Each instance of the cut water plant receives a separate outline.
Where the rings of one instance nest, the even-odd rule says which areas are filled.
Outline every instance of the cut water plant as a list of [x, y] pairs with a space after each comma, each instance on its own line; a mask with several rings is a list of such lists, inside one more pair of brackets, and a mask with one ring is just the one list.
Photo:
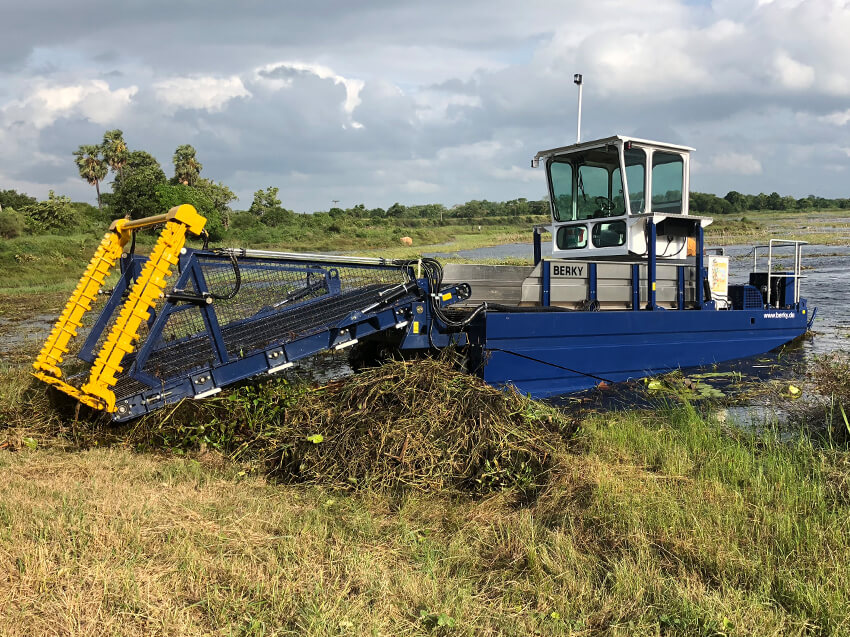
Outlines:
[[571, 432], [571, 425], [559, 411], [512, 392], [499, 391], [437, 359], [412, 362], [395, 361], [320, 388], [276, 382], [236, 390], [223, 397], [203, 402], [184, 402], [164, 417], [155, 413], [141, 420], [128, 434], [129, 441], [138, 446], [195, 450], [206, 444], [235, 460], [260, 466], [278, 481], [315, 483], [348, 488], [410, 488], [426, 490], [455, 489], [480, 493], [515, 487], [527, 492], [542, 486], [566, 435]]

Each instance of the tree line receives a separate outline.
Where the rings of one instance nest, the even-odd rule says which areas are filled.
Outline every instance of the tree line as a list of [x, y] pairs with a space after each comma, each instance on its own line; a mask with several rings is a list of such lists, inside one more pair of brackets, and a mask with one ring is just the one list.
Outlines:
[[797, 199], [792, 196], [782, 196], [775, 191], [769, 194], [761, 193], [755, 195], [742, 193], [735, 191], [731, 191], [722, 197], [707, 193], [691, 192], [689, 208], [692, 213], [721, 214], [732, 214], [738, 212], [763, 210], [786, 211], [800, 210], [845, 209], [850, 209], [850, 198], [836, 198], [832, 199], [811, 195]]

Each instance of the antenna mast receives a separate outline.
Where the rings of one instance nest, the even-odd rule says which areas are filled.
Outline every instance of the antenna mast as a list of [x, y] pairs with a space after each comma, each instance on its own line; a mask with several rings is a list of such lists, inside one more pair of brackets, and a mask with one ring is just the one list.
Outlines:
[[581, 140], [581, 119], [582, 97], [582, 74], [574, 74], [574, 82], [578, 87], [578, 98], [577, 121], [577, 136], [576, 143], [579, 143]]

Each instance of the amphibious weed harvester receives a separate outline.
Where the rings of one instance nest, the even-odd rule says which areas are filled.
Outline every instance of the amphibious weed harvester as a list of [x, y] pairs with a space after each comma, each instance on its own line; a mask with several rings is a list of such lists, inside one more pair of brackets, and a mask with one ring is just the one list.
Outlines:
[[[354, 347], [359, 360], [375, 360], [392, 351], [430, 352], [454, 344], [466, 350], [469, 370], [495, 386], [512, 385], [539, 398], [676, 369], [764, 353], [805, 333], [813, 317], [800, 293], [802, 241], [773, 240], [753, 252], [768, 257], [766, 270], [755, 257], [747, 285], [728, 285], [728, 258], [704, 253], [703, 228], [712, 220], [688, 215], [689, 148], [619, 136], [539, 152], [534, 161], [546, 167], [551, 205], [552, 258], [541, 257], [541, 228], [536, 228], [533, 266], [449, 265], [445, 269], [434, 259], [401, 260], [234, 249], [189, 248], [187, 236], [203, 237], [205, 219], [186, 204], [157, 217], [113, 222], [34, 364], [36, 377], [89, 406], [107, 412], [117, 421], [133, 418], [186, 398], [205, 398], [236, 382], [279, 372], [321, 351]], [[147, 258], [134, 253], [134, 232], [159, 224], [165, 227]], [[779, 269], [774, 251], [780, 247], [793, 249], [793, 267]], [[121, 270], [113, 289], [103, 289], [117, 263]]]

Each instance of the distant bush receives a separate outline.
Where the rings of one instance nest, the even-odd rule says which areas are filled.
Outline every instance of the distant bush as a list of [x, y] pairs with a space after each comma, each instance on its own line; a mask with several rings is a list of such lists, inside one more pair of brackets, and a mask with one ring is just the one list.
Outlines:
[[111, 211], [107, 208], [100, 209], [86, 202], [71, 202], [70, 206], [76, 217], [83, 225], [79, 230], [84, 231], [97, 231], [98, 233], [105, 230], [111, 222], [112, 218]]
[[275, 227], [282, 226], [291, 222], [294, 217], [294, 213], [285, 209], [277, 208], [266, 212], [261, 216], [262, 223], [270, 227]]
[[23, 193], [19, 193], [11, 188], [7, 190], [0, 190], [0, 205], [3, 209], [10, 208], [21, 210], [23, 207], [37, 203], [37, 199]]
[[0, 237], [7, 239], [14, 238], [21, 235], [25, 229], [25, 220], [23, 216], [11, 208], [4, 208], [0, 213]]
[[263, 225], [259, 218], [252, 213], [243, 211], [233, 213], [230, 218], [230, 226], [233, 230], [237, 231], [249, 229], [259, 228]]
[[26, 217], [26, 226], [31, 232], [38, 233], [53, 231], [62, 234], [77, 230], [79, 218], [68, 197], [56, 195], [51, 189], [48, 199], [27, 206], [21, 211]]

